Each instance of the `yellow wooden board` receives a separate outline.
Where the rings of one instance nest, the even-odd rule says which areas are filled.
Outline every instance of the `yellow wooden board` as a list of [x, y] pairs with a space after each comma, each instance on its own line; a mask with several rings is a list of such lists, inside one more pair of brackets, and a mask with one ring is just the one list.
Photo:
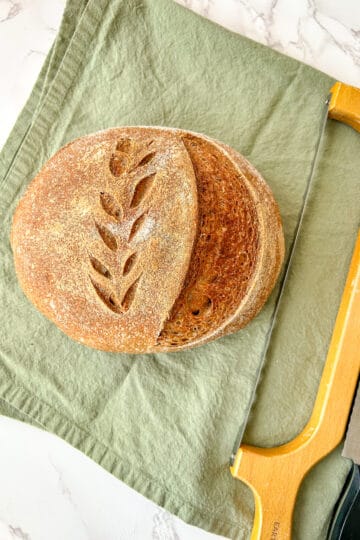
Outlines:
[[[312, 415], [304, 429], [295, 439], [284, 445], [273, 448], [258, 448], [242, 444], [237, 453], [230, 471], [234, 477], [243, 481], [252, 489], [255, 499], [255, 515], [251, 540], [289, 540], [291, 536], [292, 517], [296, 498], [300, 485], [308, 471], [320, 460], [334, 449], [343, 440], [360, 369], [360, 232], [359, 232], [331, 341]], [[329, 117], [346, 123], [360, 132], [360, 90], [337, 82], [331, 90], [332, 95], [329, 105]]]

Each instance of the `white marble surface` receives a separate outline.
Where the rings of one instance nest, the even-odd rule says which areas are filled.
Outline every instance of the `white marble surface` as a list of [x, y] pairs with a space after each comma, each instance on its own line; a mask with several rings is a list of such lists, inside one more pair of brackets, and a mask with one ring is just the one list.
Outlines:
[[[6, 418], [0, 418], [0, 540], [147, 540], [195, 540], [215, 538], [215, 536], [185, 524], [147, 500], [120, 482], [83, 455], [58, 438], [34, 428]], [[355, 0], [238, 0], [178, 0], [179, 2], [224, 26], [301, 60], [350, 84], [360, 86], [360, 2]], [[0, 146], [2, 146], [33, 85], [59, 25], [65, 0], [0, 0]]]
[[185, 540], [211, 540], [219, 537], [189, 526], [149, 501], [105, 471], [84, 455], [57, 437], [32, 427], [7, 418], [1, 417], [0, 425], [0, 540]]

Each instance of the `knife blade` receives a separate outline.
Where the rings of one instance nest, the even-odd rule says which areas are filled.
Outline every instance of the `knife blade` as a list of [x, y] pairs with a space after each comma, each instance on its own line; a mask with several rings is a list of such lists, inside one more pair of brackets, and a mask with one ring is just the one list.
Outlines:
[[328, 533], [328, 540], [355, 540], [360, 538], [360, 434], [360, 386], [359, 384], [355, 399], [345, 440], [342, 456], [349, 459], [353, 462], [352, 466], [345, 483], [344, 487], [337, 503]]

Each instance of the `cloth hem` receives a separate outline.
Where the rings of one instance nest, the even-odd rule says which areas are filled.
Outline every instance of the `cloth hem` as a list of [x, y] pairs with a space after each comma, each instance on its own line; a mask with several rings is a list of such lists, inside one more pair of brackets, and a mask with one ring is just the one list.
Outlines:
[[159, 485], [155, 479], [141, 470], [141, 475], [136, 474], [133, 464], [127, 463], [115, 452], [81, 427], [73, 423], [50, 405], [19, 385], [12, 384], [8, 385], [0, 385], [0, 399], [32, 420], [45, 430], [56, 435], [83, 453], [101, 467], [139, 493], [178, 517], [187, 523], [212, 533], [240, 540], [248, 538], [240, 528], [241, 524], [221, 520], [186, 501], [179, 502], [179, 497], [168, 491], [166, 487]]

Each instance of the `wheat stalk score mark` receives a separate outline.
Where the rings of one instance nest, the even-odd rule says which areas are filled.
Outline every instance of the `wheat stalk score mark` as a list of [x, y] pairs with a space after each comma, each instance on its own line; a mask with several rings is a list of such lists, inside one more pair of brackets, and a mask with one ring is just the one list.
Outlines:
[[136, 252], [134, 252], [129, 256], [125, 262], [123, 269], [123, 276], [124, 276], [128, 275], [133, 268], [136, 262], [138, 256]]
[[123, 312], [121, 305], [115, 298], [113, 294], [106, 291], [105, 288], [100, 285], [90, 276], [89, 276], [94, 289], [98, 296], [104, 303], [109, 309], [118, 314]]
[[150, 192], [156, 175], [156, 173], [153, 173], [141, 179], [136, 185], [132, 199], [130, 205], [131, 208], [138, 206], [147, 196]]
[[111, 275], [109, 271], [99, 260], [94, 257], [90, 255], [91, 256], [89, 256], [92, 267], [100, 274], [105, 277], [109, 279], [111, 279]]
[[130, 242], [141, 228], [143, 225], [146, 219], [147, 215], [148, 214], [144, 213], [138, 217], [134, 222], [131, 229], [129, 236], [129, 242]]
[[122, 221], [123, 217], [123, 211], [122, 207], [111, 194], [104, 192], [100, 192], [100, 202], [105, 212], [112, 217], [113, 217], [118, 221]]
[[122, 307], [124, 311], [127, 311], [130, 307], [135, 297], [135, 295], [139, 282], [141, 276], [139, 276], [128, 289], [125, 294], [122, 301]]
[[117, 250], [117, 242], [115, 237], [108, 228], [96, 222], [95, 223], [96, 227], [99, 233], [99, 234], [106, 245], [110, 250], [115, 251]]
[[150, 152], [150, 153], [143, 157], [140, 162], [139, 162], [137, 166], [140, 167], [144, 166], [144, 165], [149, 163], [153, 158], [155, 156], [155, 152]]
[[[127, 289], [121, 301], [113, 291], [112, 274], [103, 263], [93, 256], [89, 255], [91, 266], [97, 273], [109, 280], [107, 285], [100, 284], [89, 274], [90, 280], [97, 295], [108, 308], [116, 314], [120, 314], [129, 310], [134, 300], [141, 276], [136, 277]], [[134, 167], [130, 168], [136, 160], [136, 155], [140, 152], [136, 151], [137, 143], [131, 139], [124, 138], [118, 141], [109, 161], [109, 168], [112, 175], [116, 179], [125, 173], [129, 173], [150, 163], [157, 153], [152, 151], [148, 152]], [[132, 197], [127, 210], [140, 207], [151, 191], [156, 176], [156, 172], [145, 175], [134, 186]], [[106, 214], [120, 223], [126, 218], [126, 210], [111, 193], [101, 191], [99, 198], [100, 205]], [[102, 240], [111, 251], [116, 252], [119, 248], [117, 239], [108, 227], [95, 221], [95, 225]], [[134, 272], [139, 255], [134, 251], [127, 256], [122, 269], [122, 277], [129, 276]], [[147, 211], [143, 211], [132, 224], [128, 240], [129, 243], [142, 227], [147, 217]], [[151, 141], [146, 144], [147, 149], [155, 141]], [[114, 280], [117, 274], [113, 272]]]

